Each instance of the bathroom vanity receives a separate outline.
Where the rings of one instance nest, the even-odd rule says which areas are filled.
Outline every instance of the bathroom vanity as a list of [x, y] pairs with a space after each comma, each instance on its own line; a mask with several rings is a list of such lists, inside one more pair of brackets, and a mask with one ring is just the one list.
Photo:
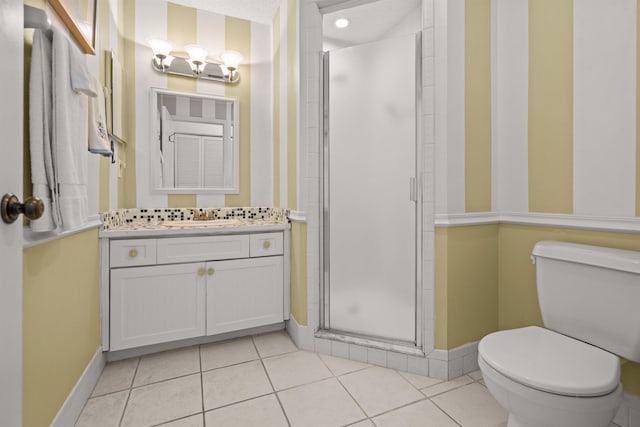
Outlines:
[[[268, 325], [280, 324], [289, 318], [289, 246], [290, 226], [285, 214], [267, 208], [204, 209], [127, 210], [120, 219], [106, 214], [101, 234], [102, 280], [102, 342], [104, 351], [116, 351], [194, 338], [218, 336]], [[251, 209], [261, 209], [257, 214], [248, 213]]]

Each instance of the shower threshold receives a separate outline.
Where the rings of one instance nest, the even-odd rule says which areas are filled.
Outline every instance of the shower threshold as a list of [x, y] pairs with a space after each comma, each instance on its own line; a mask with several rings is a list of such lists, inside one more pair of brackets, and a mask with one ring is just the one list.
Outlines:
[[393, 352], [421, 357], [425, 357], [425, 354], [422, 348], [418, 347], [413, 343], [400, 341], [386, 341], [380, 338], [364, 336], [355, 336], [342, 331], [320, 329], [315, 332], [315, 337], [352, 344]]

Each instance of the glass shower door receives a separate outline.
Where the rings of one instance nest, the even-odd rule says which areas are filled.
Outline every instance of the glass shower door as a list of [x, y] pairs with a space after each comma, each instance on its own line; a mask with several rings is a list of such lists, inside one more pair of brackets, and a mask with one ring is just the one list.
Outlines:
[[324, 222], [325, 266], [324, 327], [336, 332], [395, 342], [416, 343], [416, 178], [417, 173], [416, 144], [417, 67], [416, 36], [410, 35], [331, 51], [325, 55], [325, 169]]

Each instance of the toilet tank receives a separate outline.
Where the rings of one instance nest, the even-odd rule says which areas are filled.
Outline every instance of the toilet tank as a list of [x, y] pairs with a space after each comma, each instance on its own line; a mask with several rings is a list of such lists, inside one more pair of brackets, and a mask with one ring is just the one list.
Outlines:
[[640, 252], [554, 241], [540, 241], [533, 248], [532, 259], [536, 267], [536, 279], [539, 302], [545, 327], [555, 331], [595, 345], [610, 352], [640, 363]]

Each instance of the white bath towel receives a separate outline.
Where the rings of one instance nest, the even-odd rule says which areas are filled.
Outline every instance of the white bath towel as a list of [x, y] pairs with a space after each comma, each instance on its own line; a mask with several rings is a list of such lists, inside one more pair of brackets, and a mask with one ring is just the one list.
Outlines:
[[88, 158], [87, 154], [88, 136], [88, 99], [86, 94], [94, 93], [90, 83], [91, 79], [86, 70], [85, 59], [76, 46], [70, 42], [62, 32], [54, 30], [52, 57], [53, 83], [53, 139], [52, 148], [55, 179], [58, 187], [58, 207], [64, 230], [80, 227], [88, 222], [88, 197], [87, 193], [88, 175]]
[[97, 96], [89, 99], [88, 123], [89, 131], [89, 151], [98, 154], [105, 156], [112, 156], [111, 146], [106, 124], [105, 103], [104, 93], [102, 86], [98, 80], [94, 78], [92, 83]]
[[53, 231], [61, 221], [58, 215], [52, 159], [51, 145], [52, 129], [52, 75], [51, 64], [52, 45], [43, 30], [35, 29], [32, 49], [29, 100], [29, 119], [30, 139], [31, 173], [33, 188], [33, 195], [40, 198], [44, 203], [44, 212], [42, 218], [30, 221], [30, 228], [36, 232]]

